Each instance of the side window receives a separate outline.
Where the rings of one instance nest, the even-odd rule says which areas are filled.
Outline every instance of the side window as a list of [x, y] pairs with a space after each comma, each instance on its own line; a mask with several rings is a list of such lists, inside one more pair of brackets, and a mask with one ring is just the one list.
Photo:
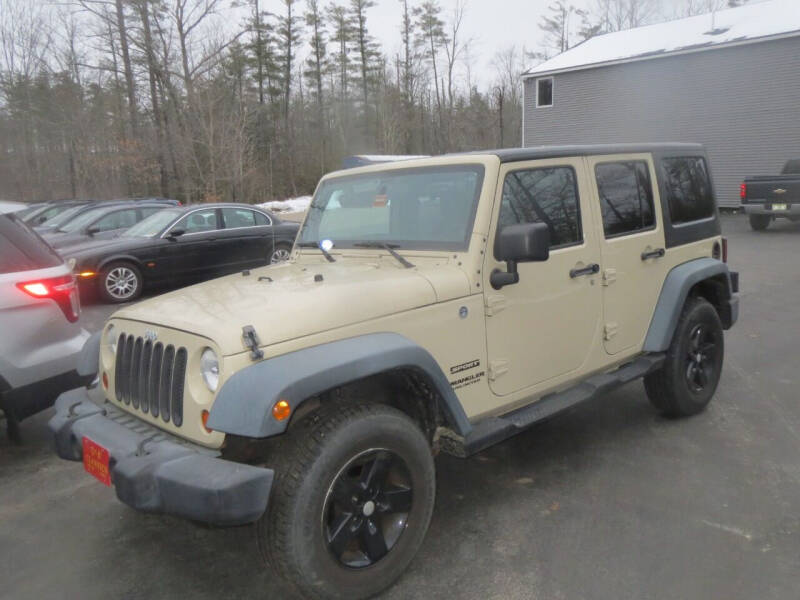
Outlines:
[[256, 225], [260, 226], [271, 225], [271, 220], [264, 214], [259, 212], [255, 212]]
[[575, 170], [571, 167], [553, 167], [530, 169], [511, 172], [505, 178], [499, 218], [499, 227], [523, 223], [545, 223], [550, 231], [552, 249], [581, 243], [583, 239], [581, 223], [578, 191]]
[[652, 186], [647, 163], [643, 161], [617, 162], [603, 163], [595, 165], [595, 172], [600, 201], [605, 236], [609, 237], [634, 233], [654, 227], [655, 219]]
[[222, 212], [225, 228], [230, 229], [236, 228], [251, 227], [256, 226], [255, 214], [252, 210], [237, 208], [223, 208]]
[[553, 93], [554, 81], [552, 77], [540, 79], [536, 81], [537, 86], [536, 99], [536, 107], [549, 107], [553, 105]]
[[130, 210], [116, 211], [101, 218], [94, 223], [91, 228], [96, 229], [101, 232], [127, 228], [137, 223], [135, 209], [128, 209]]
[[709, 176], [704, 159], [700, 157], [663, 158], [662, 164], [664, 173], [664, 180], [672, 223], [677, 224], [700, 220], [714, 215], [714, 203]]
[[217, 222], [216, 209], [208, 209], [193, 212], [182, 219], [176, 224], [174, 228], [179, 229], [184, 229], [186, 234], [197, 233], [211, 231], [218, 229]]

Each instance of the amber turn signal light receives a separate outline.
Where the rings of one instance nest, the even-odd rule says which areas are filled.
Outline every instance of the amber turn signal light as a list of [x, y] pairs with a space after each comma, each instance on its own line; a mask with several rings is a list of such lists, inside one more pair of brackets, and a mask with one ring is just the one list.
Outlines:
[[289, 404], [286, 400], [280, 400], [273, 405], [272, 413], [274, 418], [278, 421], [284, 421], [290, 416], [291, 412], [291, 408]]
[[211, 433], [214, 431], [208, 427], [207, 424], [210, 414], [208, 410], [203, 410], [201, 413], [201, 418], [202, 424], [207, 433]]
[[103, 388], [108, 391], [109, 382], [108, 381], [108, 376], [106, 372], [103, 372], [102, 376], [102, 380]]

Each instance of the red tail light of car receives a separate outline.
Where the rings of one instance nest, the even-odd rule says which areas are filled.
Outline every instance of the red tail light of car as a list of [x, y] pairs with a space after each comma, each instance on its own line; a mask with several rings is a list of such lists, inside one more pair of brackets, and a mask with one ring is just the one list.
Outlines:
[[740, 186], [740, 200], [745, 201], [747, 197], [747, 184], [745, 183], [741, 183]]
[[48, 298], [55, 301], [70, 322], [76, 322], [80, 314], [80, 304], [78, 290], [73, 275], [68, 275], [57, 277], [16, 283], [19, 289], [31, 296], [37, 298]]

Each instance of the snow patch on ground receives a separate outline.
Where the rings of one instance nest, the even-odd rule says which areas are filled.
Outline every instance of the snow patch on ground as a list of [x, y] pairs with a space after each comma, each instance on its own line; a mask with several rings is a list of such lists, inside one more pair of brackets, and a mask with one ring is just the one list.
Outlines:
[[294, 213], [303, 212], [307, 210], [312, 200], [312, 196], [303, 196], [296, 198], [290, 198], [285, 200], [275, 201], [271, 201], [260, 204], [258, 206], [276, 213]]

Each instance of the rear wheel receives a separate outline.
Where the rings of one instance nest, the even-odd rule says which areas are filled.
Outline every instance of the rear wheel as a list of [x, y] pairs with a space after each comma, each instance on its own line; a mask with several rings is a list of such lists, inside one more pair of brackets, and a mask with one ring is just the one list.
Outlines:
[[750, 214], [749, 217], [749, 221], [752, 229], [756, 231], [762, 231], [766, 229], [769, 225], [771, 221], [771, 215], [764, 215]]
[[677, 326], [663, 366], [660, 370], [645, 377], [644, 382], [647, 395], [654, 406], [666, 416], [677, 417], [694, 415], [704, 410], [715, 393], [721, 375], [724, 353], [724, 341], [722, 325], [714, 307], [703, 298], [690, 298], [685, 305]]
[[292, 428], [281, 452], [269, 509], [258, 525], [259, 545], [264, 557], [286, 581], [304, 597], [320, 599], [352, 599], [367, 598], [390, 586], [410, 563], [423, 541], [433, 509], [435, 494], [435, 474], [432, 454], [426, 438], [412, 420], [392, 407], [368, 404], [333, 404], [313, 413]]
[[273, 265], [287, 261], [292, 252], [292, 247], [288, 244], [276, 244], [269, 257], [269, 264]]
[[111, 303], [121, 303], [131, 301], [141, 296], [143, 283], [141, 273], [135, 265], [127, 262], [115, 262], [103, 268], [99, 281], [99, 291], [104, 300]]

